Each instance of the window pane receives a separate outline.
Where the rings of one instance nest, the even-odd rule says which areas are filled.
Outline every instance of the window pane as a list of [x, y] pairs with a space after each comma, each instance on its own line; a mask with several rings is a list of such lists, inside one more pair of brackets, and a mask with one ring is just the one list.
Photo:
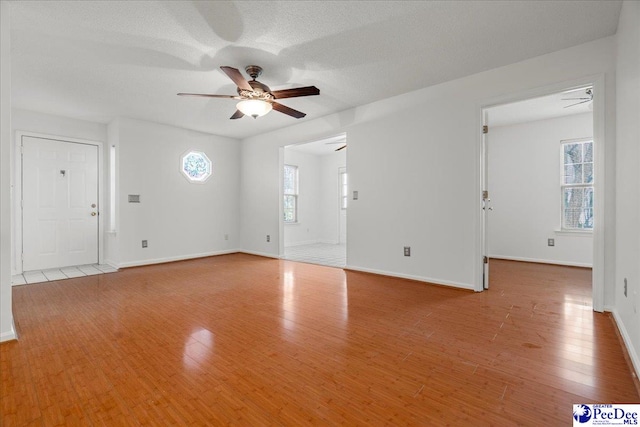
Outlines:
[[585, 163], [583, 166], [583, 183], [587, 183], [588, 184], [593, 183], [593, 163]]
[[291, 195], [284, 195], [283, 204], [283, 213], [285, 222], [297, 222], [297, 214], [296, 210], [297, 204], [297, 196]]
[[586, 163], [589, 162], [593, 162], [593, 144], [592, 142], [591, 142], [584, 143], [583, 151], [584, 153], [584, 160], [582, 160]]
[[297, 167], [289, 165], [284, 165], [283, 188], [284, 194], [297, 194]]
[[583, 199], [583, 203], [582, 206], [586, 208], [593, 208], [593, 187], [589, 187], [584, 189]]
[[574, 164], [572, 165], [565, 165], [564, 170], [564, 184], [578, 184], [582, 183], [582, 164]]
[[580, 163], [582, 162], [582, 143], [577, 143], [575, 144], [564, 144], [564, 165]]
[[587, 187], [585, 188], [565, 188], [563, 191], [563, 228], [570, 229], [593, 229], [593, 187]]

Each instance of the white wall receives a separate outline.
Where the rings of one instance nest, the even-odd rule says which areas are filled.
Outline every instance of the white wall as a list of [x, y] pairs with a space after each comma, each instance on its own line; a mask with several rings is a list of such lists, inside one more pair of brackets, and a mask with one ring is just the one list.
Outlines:
[[25, 131], [55, 136], [83, 139], [91, 141], [106, 142], [107, 138], [107, 124], [86, 121], [25, 110], [19, 109], [13, 109], [12, 124], [14, 131]]
[[[488, 165], [490, 198], [493, 209], [489, 215], [488, 243], [490, 257], [579, 266], [591, 266], [593, 261], [593, 234], [579, 234], [555, 233], [560, 229], [561, 211], [561, 194], [560, 190], [561, 174], [561, 140], [593, 137], [593, 125], [592, 114], [587, 113], [507, 126], [491, 127], [488, 135], [489, 153]], [[547, 246], [547, 238], [555, 238], [555, 247]]]
[[320, 213], [321, 205], [321, 184], [320, 157], [315, 155], [288, 148], [284, 150], [284, 164], [290, 165], [298, 167], [299, 192], [298, 199], [298, 221], [294, 224], [284, 224], [284, 241], [285, 247], [306, 244], [310, 244], [318, 242], [320, 230], [321, 217]]
[[[115, 126], [110, 126], [109, 143], [115, 145], [118, 153], [118, 211], [116, 231], [111, 248], [117, 247], [118, 267], [146, 264], [238, 251], [239, 245], [239, 173], [240, 143], [236, 140], [138, 120], [120, 118]], [[180, 171], [180, 159], [182, 154], [191, 149], [204, 152], [213, 163], [213, 175], [203, 184], [189, 183]], [[128, 194], [139, 194], [141, 203], [128, 203]], [[141, 242], [148, 239], [148, 248], [142, 248]]]
[[11, 273], [11, 250], [12, 242], [11, 211], [11, 160], [12, 156], [11, 102], [11, 72], [10, 19], [11, 7], [9, 2], [1, 1], [0, 6], [0, 342], [17, 338], [13, 322], [12, 308]]
[[328, 243], [335, 244], [339, 243], [340, 224], [339, 219], [340, 212], [339, 207], [339, 167], [346, 167], [346, 150], [342, 150], [328, 155], [321, 156], [321, 206], [320, 204], [321, 212], [321, 224], [319, 240], [324, 243]]
[[[640, 373], [640, 176], [638, 169], [640, 161], [640, 1], [625, 1], [622, 7], [617, 36], [617, 71], [616, 75], [617, 89], [617, 112], [616, 123], [617, 127], [616, 198], [616, 219], [617, 223], [616, 246], [615, 280], [612, 284], [615, 289], [615, 305], [614, 314], [626, 343], [635, 366], [636, 373]], [[628, 283], [627, 296], [624, 295], [624, 278]]]
[[[351, 190], [359, 191], [360, 200], [350, 202], [348, 220], [348, 260], [350, 268], [384, 273], [477, 289], [480, 275], [479, 218], [479, 150], [480, 106], [516, 94], [525, 95], [544, 87], [559, 89], [561, 84], [594, 75], [605, 75], [605, 156], [606, 194], [613, 195], [615, 127], [614, 38], [610, 37], [568, 49], [381, 101], [243, 140], [242, 157], [241, 220], [242, 246], [245, 250], [277, 256], [279, 242], [263, 243], [265, 234], [278, 235], [278, 148], [304, 140], [316, 140], [346, 131], [349, 138], [348, 168]], [[604, 230], [607, 254], [613, 254], [614, 237], [613, 206], [605, 202]], [[606, 284], [613, 280], [613, 257], [607, 256], [605, 263]], [[605, 305], [613, 302], [612, 288], [608, 286], [605, 293]], [[412, 246], [412, 257], [403, 257], [401, 248], [406, 245]]]

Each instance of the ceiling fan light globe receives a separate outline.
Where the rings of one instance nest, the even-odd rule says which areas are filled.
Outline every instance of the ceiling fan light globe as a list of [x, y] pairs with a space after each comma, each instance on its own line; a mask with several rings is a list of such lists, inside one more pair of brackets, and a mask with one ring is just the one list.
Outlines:
[[261, 100], [244, 100], [239, 102], [235, 107], [244, 114], [256, 118], [262, 116], [266, 114], [272, 110], [272, 104]]

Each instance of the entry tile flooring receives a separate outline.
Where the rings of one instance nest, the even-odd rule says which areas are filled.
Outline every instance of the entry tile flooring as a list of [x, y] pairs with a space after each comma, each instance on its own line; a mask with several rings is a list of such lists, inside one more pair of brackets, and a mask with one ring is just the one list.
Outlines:
[[39, 271], [29, 271], [16, 275], [12, 276], [12, 285], [20, 285], [52, 281], [62, 280], [70, 278], [74, 278], [115, 272], [119, 270], [107, 264], [93, 264], [91, 265], [86, 265], [66, 267], [58, 269], [51, 269]]
[[314, 243], [314, 244], [291, 246], [285, 247], [284, 259], [295, 261], [322, 265], [341, 268], [346, 267], [346, 244], [341, 244]]

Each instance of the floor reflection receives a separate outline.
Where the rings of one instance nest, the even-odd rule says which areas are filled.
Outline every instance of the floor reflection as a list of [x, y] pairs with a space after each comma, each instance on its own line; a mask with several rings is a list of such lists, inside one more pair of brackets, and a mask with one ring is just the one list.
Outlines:
[[210, 356], [214, 347], [214, 334], [205, 328], [198, 328], [190, 334], [185, 343], [183, 354], [183, 365], [185, 368], [190, 370], [199, 368]]

